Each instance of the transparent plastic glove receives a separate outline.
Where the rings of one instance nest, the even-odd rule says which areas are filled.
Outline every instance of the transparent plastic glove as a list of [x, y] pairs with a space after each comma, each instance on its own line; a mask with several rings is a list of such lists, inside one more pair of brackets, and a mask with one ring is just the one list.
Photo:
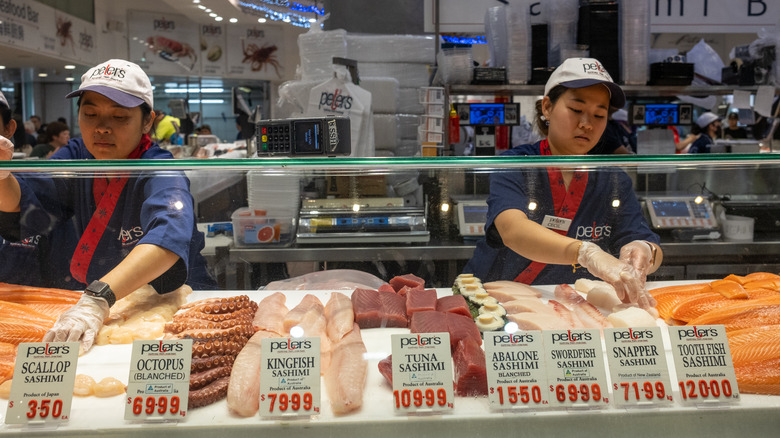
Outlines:
[[655, 303], [651, 296], [645, 291], [643, 278], [640, 273], [629, 264], [616, 258], [603, 250], [595, 244], [590, 242], [585, 242], [579, 247], [578, 258], [578, 263], [587, 269], [590, 273], [612, 285], [615, 289], [618, 297], [624, 302], [638, 303], [641, 308], [653, 307]]
[[[13, 143], [9, 140], [2, 136], [0, 136], [0, 161], [9, 161], [12, 159], [14, 148]], [[0, 179], [4, 179], [11, 175], [9, 171], [0, 168]]]
[[642, 275], [643, 286], [649, 270], [652, 266], [651, 262], [652, 256], [652, 250], [649, 243], [639, 240], [628, 243], [621, 248], [619, 259], [629, 264]]
[[83, 294], [77, 303], [72, 307], [60, 315], [52, 328], [47, 331], [43, 339], [44, 342], [50, 342], [81, 341], [81, 352], [87, 352], [94, 343], [96, 336], [109, 312], [109, 307], [107, 302], [104, 298], [94, 297]]

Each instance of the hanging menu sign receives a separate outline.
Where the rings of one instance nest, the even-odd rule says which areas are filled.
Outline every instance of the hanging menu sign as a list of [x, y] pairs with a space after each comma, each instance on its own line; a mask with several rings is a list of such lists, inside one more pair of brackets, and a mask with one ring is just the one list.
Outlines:
[[226, 26], [215, 24], [199, 24], [200, 32], [200, 41], [199, 45], [201, 65], [201, 73], [206, 76], [222, 76], [227, 72], [226, 65], [227, 54], [226, 41]]
[[9, 424], [31, 424], [60, 423], [69, 420], [79, 348], [79, 342], [37, 342], [35, 343], [22, 343], [18, 345], [13, 379], [5, 422]]
[[232, 42], [227, 51], [227, 65], [228, 73], [234, 77], [242, 77], [261, 80], [279, 81], [285, 73], [283, 65], [283, 36], [280, 28], [276, 26], [255, 26], [249, 27], [237, 25], [227, 27], [227, 40]]
[[140, 66], [149, 74], [168, 74], [172, 75], [189, 74], [195, 75], [200, 72], [199, 51], [199, 34], [197, 24], [189, 20], [185, 16], [176, 14], [164, 14], [153, 12], [128, 11], [129, 49], [130, 60]]
[[604, 408], [608, 400], [608, 391], [601, 339], [599, 329], [578, 329], [576, 330], [559, 330], [543, 331], [545, 353], [550, 399], [550, 404], [555, 407], [596, 408]]
[[391, 335], [392, 350], [393, 404], [396, 413], [410, 414], [422, 412], [451, 412], [453, 408], [453, 380], [452, 359], [450, 351], [450, 341], [448, 333], [423, 333], [425, 334]]
[[604, 334], [610, 375], [612, 383], [613, 395], [612, 401], [618, 407], [656, 406], [663, 407], [672, 405], [672, 389], [660, 327], [643, 327], [641, 328], [604, 328]]
[[188, 401], [192, 352], [192, 339], [180, 339], [179, 340], [133, 341], [130, 371], [128, 382], [124, 419], [129, 420], [183, 420], [188, 410]]
[[549, 407], [549, 392], [547, 388], [547, 380], [541, 331], [524, 331], [511, 334], [503, 331], [498, 332], [486, 332], [484, 337], [489, 400], [491, 409], [516, 409], [527, 408], [531, 409]]
[[681, 397], [681, 403], [689, 405], [707, 405], [717, 403], [731, 403], [738, 402], [740, 398], [730, 350], [724, 326], [720, 325], [710, 325], [706, 326], [673, 326], [668, 328]]
[[319, 414], [321, 405], [321, 387], [320, 370], [321, 350], [320, 337], [303, 337], [299, 338], [266, 338], [261, 341], [260, 395], [259, 410], [261, 417], [298, 416], [309, 416]]

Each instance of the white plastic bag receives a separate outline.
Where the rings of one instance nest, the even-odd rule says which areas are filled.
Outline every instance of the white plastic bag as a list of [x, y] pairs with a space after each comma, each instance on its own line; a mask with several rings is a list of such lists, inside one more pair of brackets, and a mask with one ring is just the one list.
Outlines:
[[694, 72], [711, 80], [720, 83], [723, 68], [726, 66], [714, 49], [702, 39], [686, 54], [688, 63], [695, 63]]

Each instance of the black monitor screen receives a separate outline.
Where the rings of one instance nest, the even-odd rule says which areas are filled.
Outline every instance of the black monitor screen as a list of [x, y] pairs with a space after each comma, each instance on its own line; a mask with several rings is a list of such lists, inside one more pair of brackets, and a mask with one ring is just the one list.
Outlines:
[[463, 208], [464, 223], [473, 223], [484, 224], [486, 220], [487, 214], [487, 205], [464, 205]]
[[649, 104], [645, 106], [645, 124], [652, 125], [674, 125], [678, 124], [679, 116], [678, 109], [678, 105], [670, 104]]
[[687, 202], [677, 201], [653, 201], [652, 204], [656, 217], [687, 217], [691, 216]]
[[470, 124], [475, 125], [493, 125], [505, 123], [504, 117], [505, 117], [504, 111], [505, 107], [503, 103], [499, 104], [476, 104], [472, 103], [470, 106]]
[[321, 153], [322, 149], [322, 135], [320, 123], [316, 122], [307, 121], [305, 122], [294, 122], [295, 143], [296, 141], [295, 148], [296, 153]]

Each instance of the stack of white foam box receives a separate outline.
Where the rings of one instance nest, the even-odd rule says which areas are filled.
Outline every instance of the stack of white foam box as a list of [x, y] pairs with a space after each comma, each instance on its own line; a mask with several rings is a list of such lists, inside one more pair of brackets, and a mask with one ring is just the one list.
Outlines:
[[435, 37], [428, 35], [351, 34], [341, 30], [301, 34], [298, 40], [301, 59], [300, 68], [301, 80], [285, 83], [280, 87], [281, 117], [294, 115], [304, 95], [315, 85], [330, 78], [333, 74], [331, 63], [333, 57], [343, 57], [357, 61], [361, 87], [371, 92], [376, 155], [382, 156], [411, 156], [419, 153], [418, 129], [420, 117], [426, 111], [419, 99], [419, 90], [429, 84], [430, 70], [435, 60]]
[[445, 122], [444, 95], [445, 92], [443, 87], [424, 87], [420, 89], [418, 96], [420, 102], [425, 109], [425, 113], [420, 118], [420, 124], [418, 130], [418, 139], [421, 145], [421, 156], [437, 156], [439, 151], [443, 147]]

